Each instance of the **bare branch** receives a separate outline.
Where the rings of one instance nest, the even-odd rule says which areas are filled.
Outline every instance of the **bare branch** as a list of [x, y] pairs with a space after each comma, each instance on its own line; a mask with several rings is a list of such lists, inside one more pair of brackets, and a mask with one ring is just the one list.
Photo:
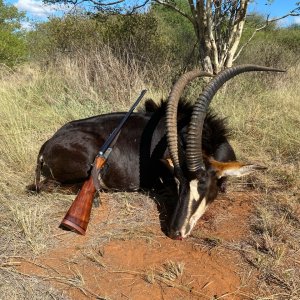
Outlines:
[[206, 28], [206, 20], [204, 10], [204, 0], [197, 0], [196, 5], [196, 20], [198, 28], [199, 33], [201, 29], [202, 32], [202, 35], [204, 35], [204, 28]]
[[240, 0], [240, 6], [237, 10], [236, 15], [236, 20], [240, 20], [235, 22], [231, 34], [230, 32], [230, 37], [228, 41], [228, 50], [226, 55], [225, 63], [224, 67], [231, 67], [233, 62], [233, 59], [238, 47], [241, 37], [245, 21], [247, 8], [249, 1], [250, 0]]
[[193, 19], [195, 20], [196, 18], [196, 11], [195, 6], [193, 0], [188, 0], [191, 12], [192, 12]]
[[102, 1], [88, 0], [94, 4], [101, 6], [110, 6], [114, 5], [119, 4], [125, 1], [126, 0], [120, 0], [106, 3], [102, 3]]
[[157, 1], [157, 3], [172, 9], [174, 10], [186, 18], [191, 22], [194, 23], [192, 18], [184, 12], [181, 10], [175, 5], [169, 2], [158, 0], [154, 0], [156, 3]]
[[238, 58], [246, 46], [252, 41], [256, 34], [258, 32], [266, 28], [270, 23], [278, 21], [283, 19], [289, 16], [299, 16], [300, 14], [300, 12], [298, 13], [295, 12], [300, 10], [297, 8], [285, 15], [277, 18], [269, 19], [269, 16], [267, 16], [266, 23], [261, 26], [255, 29], [250, 37], [247, 42], [246, 42], [242, 45], [237, 53], [233, 59], [233, 63]]
[[255, 29], [251, 36], [246, 43], [243, 44], [233, 59], [234, 62], [239, 56], [244, 49], [252, 40], [258, 31], [259, 31], [265, 28], [268, 24], [267, 22], [265, 25], [264, 23], [264, 25], [260, 27]]
[[248, 4], [249, 0], [238, 0], [242, 3], [240, 3], [240, 7], [238, 7], [238, 1], [236, 0], [237, 1], [233, 2], [230, 8], [230, 15], [227, 24], [226, 32], [222, 35], [223, 39], [220, 43], [222, 51], [221, 49], [220, 58], [221, 66], [225, 65], [225, 63], [228, 58], [229, 52], [230, 52], [232, 47], [235, 43], [235, 39], [238, 38], [238, 33], [237, 35], [240, 22], [236, 22], [237, 18], [241, 18], [239, 15], [241, 8], [245, 8], [243, 7]]
[[59, 2], [68, 3], [75, 5], [75, 6], [86, 2], [89, 2], [96, 6], [110, 6], [118, 4], [125, 2], [125, 0], [119, 0], [103, 3], [103, 0], [80, 0], [82, 1], [74, 0], [57, 1], [55, 0], [45, 0], [42, 2], [49, 3], [55, 3]]
[[132, 14], [139, 9], [147, 5], [151, 0], [145, 0], [144, 3], [143, 3], [139, 5], [133, 6], [130, 12], [128, 13], [131, 14]]
[[210, 43], [211, 52], [213, 64], [216, 72], [217, 73], [219, 72], [218, 67], [219, 66], [218, 51], [217, 45], [215, 39], [213, 27], [213, 21], [212, 4], [211, 0], [207, 0], [206, 5], [206, 11], [207, 27], [207, 31]]

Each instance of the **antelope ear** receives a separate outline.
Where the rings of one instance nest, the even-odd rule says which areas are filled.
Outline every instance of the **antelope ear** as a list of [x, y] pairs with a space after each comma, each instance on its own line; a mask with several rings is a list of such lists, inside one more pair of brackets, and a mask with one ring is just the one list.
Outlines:
[[167, 158], [169, 159], [160, 159], [161, 163], [165, 166], [173, 173], [174, 173], [174, 166], [171, 159]]
[[265, 170], [268, 168], [267, 167], [251, 164], [243, 164], [239, 162], [236, 161], [232, 162], [221, 162], [210, 159], [210, 162], [213, 168], [216, 172], [218, 178], [220, 178], [226, 176], [234, 176], [239, 177], [247, 175], [257, 170]]

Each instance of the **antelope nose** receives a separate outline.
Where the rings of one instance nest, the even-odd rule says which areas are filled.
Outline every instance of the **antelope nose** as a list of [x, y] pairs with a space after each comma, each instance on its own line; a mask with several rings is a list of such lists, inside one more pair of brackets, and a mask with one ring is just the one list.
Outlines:
[[180, 231], [176, 230], [170, 230], [169, 237], [175, 240], [182, 240], [183, 238]]

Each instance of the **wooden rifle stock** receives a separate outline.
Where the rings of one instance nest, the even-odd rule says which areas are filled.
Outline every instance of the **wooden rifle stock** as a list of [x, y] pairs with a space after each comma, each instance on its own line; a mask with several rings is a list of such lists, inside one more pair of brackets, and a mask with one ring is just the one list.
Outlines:
[[[90, 218], [93, 200], [96, 192], [96, 188], [95, 188], [92, 175], [85, 181], [83, 185], [68, 211], [61, 223], [59, 227], [67, 228], [74, 231], [79, 234], [84, 235], [86, 231]], [[100, 169], [105, 165], [105, 157], [97, 157], [95, 160], [95, 168]]]
[[[84, 183], [82, 187], [65, 216], [60, 225], [61, 228], [66, 228], [72, 230], [81, 235], [85, 235], [86, 230], [89, 222], [92, 206], [93, 201], [96, 191], [93, 176], [90, 176]], [[123, 118], [118, 126], [104, 143], [95, 159], [93, 168], [95, 168], [98, 172], [102, 169], [111, 151], [111, 147], [116, 141], [122, 127], [133, 111], [143, 97], [147, 90], [143, 90], [137, 100]]]

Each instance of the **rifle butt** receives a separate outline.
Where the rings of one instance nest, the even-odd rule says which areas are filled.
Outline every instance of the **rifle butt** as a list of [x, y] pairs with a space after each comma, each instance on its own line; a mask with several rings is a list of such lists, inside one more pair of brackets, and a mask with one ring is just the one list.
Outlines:
[[71, 230], [81, 235], [85, 235], [90, 218], [91, 210], [94, 197], [96, 190], [93, 181], [92, 176], [87, 180], [86, 180], [78, 194], [72, 204], [62, 221], [59, 227]]

